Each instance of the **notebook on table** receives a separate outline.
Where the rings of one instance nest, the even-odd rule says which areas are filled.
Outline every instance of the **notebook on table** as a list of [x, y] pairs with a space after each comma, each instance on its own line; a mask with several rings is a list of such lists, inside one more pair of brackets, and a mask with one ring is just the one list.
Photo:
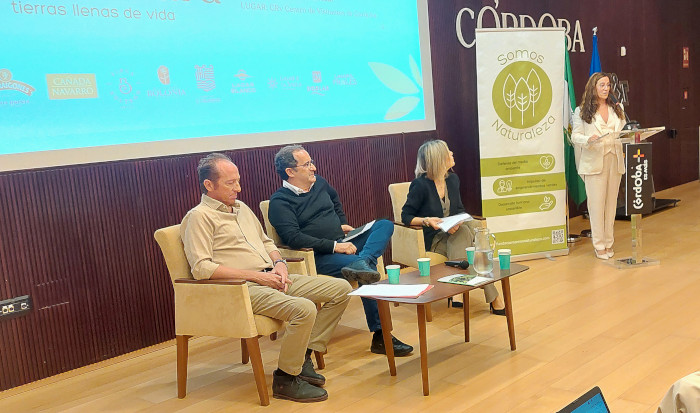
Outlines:
[[556, 413], [611, 413], [601, 392], [600, 388], [596, 386]]

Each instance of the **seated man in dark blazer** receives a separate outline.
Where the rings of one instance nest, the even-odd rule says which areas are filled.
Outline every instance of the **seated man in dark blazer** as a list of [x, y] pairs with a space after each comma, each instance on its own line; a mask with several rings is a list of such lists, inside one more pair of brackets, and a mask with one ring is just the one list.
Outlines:
[[[369, 230], [348, 242], [343, 242], [345, 233], [353, 229], [348, 223], [337, 193], [326, 180], [315, 174], [316, 168], [307, 151], [301, 145], [290, 145], [281, 149], [275, 156], [275, 166], [277, 172], [283, 180], [283, 185], [270, 197], [269, 212], [269, 219], [283, 242], [292, 248], [313, 248], [316, 262], [316, 268], [319, 273], [367, 284], [378, 281], [380, 276], [376, 269], [377, 260], [383, 253], [393, 233], [393, 223], [384, 219], [376, 221]], [[369, 330], [374, 333], [370, 349], [373, 353], [386, 354], [376, 300], [362, 298], [363, 305]], [[412, 352], [413, 348], [392, 337], [395, 356], [405, 356]]]

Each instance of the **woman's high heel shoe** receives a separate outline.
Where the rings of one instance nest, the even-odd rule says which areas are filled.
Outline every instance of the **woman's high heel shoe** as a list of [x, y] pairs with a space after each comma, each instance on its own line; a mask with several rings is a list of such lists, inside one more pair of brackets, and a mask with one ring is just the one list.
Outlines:
[[461, 308], [463, 307], [463, 303], [462, 302], [454, 301], [452, 297], [448, 297], [447, 302], [448, 300], [448, 308], [450, 307], [457, 308]]
[[607, 260], [609, 257], [606, 250], [601, 250], [604, 252], [600, 253], [599, 254], [598, 250], [594, 250], [595, 252], [595, 254], [598, 259]]
[[496, 309], [494, 308], [492, 303], [490, 303], [489, 302], [491, 314], [492, 313], [496, 315], [505, 316], [506, 314], [506, 310], [505, 308], [501, 309]]

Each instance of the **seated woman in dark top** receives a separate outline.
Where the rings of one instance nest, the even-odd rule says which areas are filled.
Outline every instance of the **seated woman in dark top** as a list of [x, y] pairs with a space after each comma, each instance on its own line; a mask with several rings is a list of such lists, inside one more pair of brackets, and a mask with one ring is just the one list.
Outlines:
[[[445, 233], [438, 228], [442, 218], [466, 212], [461, 200], [458, 176], [449, 171], [455, 164], [452, 152], [443, 140], [432, 140], [424, 143], [418, 150], [417, 163], [415, 171], [416, 177], [410, 184], [407, 200], [402, 209], [401, 220], [406, 225], [423, 225], [426, 249], [445, 256], [450, 260], [463, 259], [466, 255], [465, 248], [473, 245], [474, 236], [468, 221], [457, 225]], [[492, 283], [483, 287], [486, 299], [490, 306], [492, 312], [499, 315], [505, 315], [505, 305], [499, 295], [498, 291]]]

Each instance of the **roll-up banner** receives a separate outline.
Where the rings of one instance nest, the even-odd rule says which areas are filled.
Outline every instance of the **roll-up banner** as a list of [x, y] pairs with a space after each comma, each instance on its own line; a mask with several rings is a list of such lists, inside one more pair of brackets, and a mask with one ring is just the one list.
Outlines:
[[566, 189], [564, 155], [563, 119], [565, 34], [563, 29], [534, 28], [530, 29], [476, 29], [479, 137], [481, 172], [482, 208], [489, 228], [496, 236], [497, 248], [510, 248], [515, 260], [568, 254], [566, 227]]

